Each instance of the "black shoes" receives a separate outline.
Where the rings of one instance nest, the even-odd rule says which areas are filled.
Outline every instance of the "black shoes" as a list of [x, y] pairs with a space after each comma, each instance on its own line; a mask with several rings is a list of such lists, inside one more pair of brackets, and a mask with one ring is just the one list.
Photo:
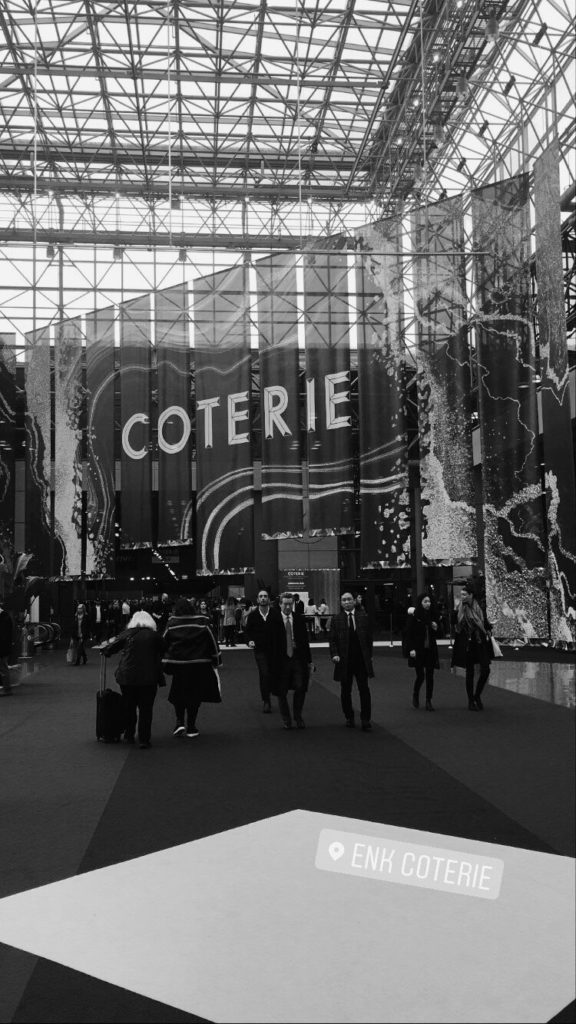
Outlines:
[[272, 712], [271, 704], [270, 701], [269, 701], [264, 700], [263, 703], [262, 709], [262, 713], [269, 714]]
[[412, 704], [413, 708], [418, 709], [420, 705], [419, 704], [419, 697], [417, 693], [413, 693], [412, 700]]
[[474, 699], [477, 709], [477, 710], [482, 711], [484, 708], [480, 696], [476, 696]]
[[363, 721], [361, 725], [362, 731], [367, 732], [371, 731], [372, 727], [370, 722], [368, 721]]
[[469, 700], [468, 705], [468, 710], [475, 712], [477, 712], [480, 710], [476, 703], [476, 702], [473, 698]]
[[289, 719], [284, 719], [283, 722], [283, 728], [287, 730], [293, 729], [292, 728], [292, 721]]
[[305, 725], [304, 720], [300, 717], [299, 717], [295, 719], [297, 729], [304, 729]]
[[348, 718], [347, 720], [346, 718], [345, 726], [348, 728], [354, 728], [355, 726], [355, 722], [354, 718]]
[[151, 745], [150, 741], [144, 741], [139, 743], [139, 748], [142, 749], [148, 749], [152, 746]]
[[426, 711], [434, 712], [435, 711], [430, 700], [426, 700]]

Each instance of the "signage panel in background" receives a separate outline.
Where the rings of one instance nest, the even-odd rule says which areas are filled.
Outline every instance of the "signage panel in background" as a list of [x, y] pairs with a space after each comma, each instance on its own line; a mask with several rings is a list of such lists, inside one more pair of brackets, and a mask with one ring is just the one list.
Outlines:
[[423, 524], [422, 551], [424, 562], [471, 560], [477, 556], [475, 494], [472, 448], [472, 412], [470, 390], [470, 357], [467, 338], [467, 307], [462, 199], [456, 198], [418, 209], [412, 216], [412, 240], [415, 257], [413, 269], [416, 307], [419, 450], [419, 465]]
[[403, 269], [401, 255], [401, 222], [396, 218], [365, 227], [357, 238], [363, 253], [356, 256], [356, 281], [358, 308], [358, 386], [360, 453], [361, 566], [405, 566], [410, 564], [410, 524], [407, 441], [405, 420], [403, 367], [405, 359], [403, 287]]
[[49, 327], [26, 333], [25, 370], [26, 411], [25, 416], [26, 450], [25, 469], [25, 551], [33, 556], [30, 566], [30, 574], [49, 576], [54, 572], [54, 563], [51, 503], [51, 419], [50, 370], [50, 340]]
[[480, 427], [483, 459], [482, 468], [487, 613], [497, 636], [525, 639], [549, 636], [545, 579], [546, 556], [538, 436], [534, 336], [531, 328], [529, 182], [527, 174], [472, 191], [478, 347]]
[[115, 307], [107, 307], [87, 315], [85, 324], [86, 340], [87, 440], [86, 478], [85, 483], [87, 495], [86, 522], [86, 574], [114, 576], [115, 504], [114, 424], [114, 381], [115, 377], [114, 354]]
[[538, 311], [544, 463], [545, 467], [551, 640], [555, 642], [571, 642], [575, 639], [576, 619], [576, 494], [573, 447], [570, 443], [571, 422], [561, 230], [559, 167], [559, 146], [557, 140], [534, 162], [535, 239], [536, 271], [538, 287]]
[[15, 438], [14, 434], [15, 426], [16, 374], [15, 334], [0, 333], [0, 572], [11, 572], [13, 563], [15, 539], [14, 535], [15, 523], [14, 511], [15, 493]]
[[122, 430], [121, 479], [121, 543], [122, 547], [139, 548], [152, 546], [152, 465], [150, 436], [151, 396], [151, 351], [150, 294], [122, 303], [119, 308], [120, 322], [120, 385]]
[[159, 414], [158, 425], [158, 545], [193, 544], [192, 527], [191, 454], [190, 426], [191, 394], [187, 296], [186, 286], [182, 284], [155, 294], [155, 332], [157, 357]]
[[243, 265], [195, 280], [193, 288], [194, 303], [193, 314], [195, 359], [197, 486], [197, 573], [246, 572], [253, 567], [253, 473], [250, 428], [251, 368], [248, 273]]
[[304, 297], [306, 364], [309, 513], [309, 531], [312, 536], [339, 533], [354, 532], [354, 491], [350, 391], [351, 384], [350, 363], [350, 326], [347, 253], [323, 252], [304, 255]]
[[63, 576], [80, 576], [82, 568], [82, 437], [84, 402], [84, 389], [82, 377], [82, 320], [78, 317], [56, 324], [54, 353], [55, 365], [55, 416], [54, 489], [54, 528], [56, 547], [61, 563], [54, 566], [54, 573]]
[[262, 533], [265, 538], [301, 536], [303, 529], [303, 500], [300, 431], [298, 348], [298, 313], [296, 287], [295, 256], [282, 254], [254, 263], [257, 280], [257, 299], [260, 371], [262, 459]]

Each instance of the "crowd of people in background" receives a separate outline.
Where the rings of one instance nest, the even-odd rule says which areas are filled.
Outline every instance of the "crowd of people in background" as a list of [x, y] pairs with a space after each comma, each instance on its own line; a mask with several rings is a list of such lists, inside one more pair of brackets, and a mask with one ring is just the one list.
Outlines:
[[[371, 697], [369, 681], [374, 675], [372, 659], [373, 631], [361, 593], [343, 593], [339, 609], [330, 610], [324, 598], [308, 598], [306, 605], [298, 593], [285, 593], [276, 598], [262, 587], [254, 605], [250, 599], [232, 597], [172, 598], [167, 594], [152, 598], [79, 601], [70, 628], [69, 662], [77, 666], [87, 665], [90, 645], [107, 656], [122, 651], [117, 681], [125, 698], [128, 720], [124, 739], [134, 743], [137, 728], [141, 746], [150, 746], [152, 710], [157, 687], [165, 685], [164, 675], [172, 675], [168, 698], [175, 711], [174, 735], [198, 736], [196, 720], [200, 705], [206, 701], [217, 703], [221, 701], [218, 669], [221, 664], [220, 648], [245, 644], [254, 651], [263, 713], [272, 712], [271, 697], [276, 696], [284, 728], [305, 728], [303, 710], [313, 665], [310, 643], [326, 640], [334, 669], [334, 679], [340, 683], [342, 710], [347, 728], [357, 724], [351, 695], [355, 681], [360, 705], [360, 725], [365, 732], [371, 730]], [[464, 675], [469, 711], [483, 711], [482, 695], [489, 676], [492, 653], [491, 625], [471, 584], [464, 584], [451, 624], [454, 639], [451, 667]], [[438, 640], [446, 634], [445, 612], [432, 592], [422, 593], [408, 609], [403, 634], [403, 654], [415, 671], [411, 706], [419, 710], [421, 689], [425, 682], [425, 710], [433, 711], [434, 672], [439, 668]], [[14, 629], [11, 618], [0, 602], [0, 694], [9, 695], [14, 685], [9, 666]], [[291, 709], [287, 698], [290, 691], [294, 692]]]

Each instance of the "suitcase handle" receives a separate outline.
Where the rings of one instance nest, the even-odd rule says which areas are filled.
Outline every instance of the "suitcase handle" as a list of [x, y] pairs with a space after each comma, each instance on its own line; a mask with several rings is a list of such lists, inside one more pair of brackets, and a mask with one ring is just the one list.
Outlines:
[[107, 660], [105, 655], [101, 654], [100, 659], [100, 692], [103, 693], [106, 688]]

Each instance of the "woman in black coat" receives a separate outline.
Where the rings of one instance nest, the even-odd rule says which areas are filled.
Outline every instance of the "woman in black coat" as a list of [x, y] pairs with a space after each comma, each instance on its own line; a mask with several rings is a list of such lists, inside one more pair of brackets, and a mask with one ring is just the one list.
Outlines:
[[157, 631], [156, 622], [150, 614], [144, 611], [138, 611], [130, 619], [126, 629], [111, 641], [100, 648], [101, 654], [108, 657], [121, 649], [122, 653], [115, 675], [124, 699], [126, 722], [124, 737], [127, 742], [134, 743], [137, 724], [139, 745], [142, 750], [151, 747], [151, 729], [154, 703], [158, 686], [165, 685], [162, 668], [162, 640]]
[[164, 671], [173, 677], [168, 699], [175, 707], [176, 723], [173, 736], [181, 736], [185, 733], [191, 739], [199, 735], [196, 725], [197, 713], [202, 702], [221, 703], [218, 674], [216, 670], [221, 664], [221, 655], [207, 616], [195, 614], [195, 602], [180, 598], [176, 603], [173, 615], [169, 617], [164, 637], [165, 651], [163, 661]]
[[[476, 598], [472, 585], [464, 584], [461, 591], [461, 599], [456, 612], [455, 621], [455, 638], [452, 657], [452, 667], [465, 669], [466, 688], [469, 711], [483, 711], [481, 696], [489, 676], [492, 655], [491, 634], [491, 626], [482, 608]], [[474, 687], [475, 664], [481, 666], [475, 689]]]
[[419, 709], [419, 693], [425, 677], [426, 680], [426, 711], [434, 711], [432, 701], [434, 681], [434, 671], [439, 668], [439, 662], [436, 638], [438, 626], [433, 614], [431, 598], [426, 594], [421, 594], [418, 598], [413, 614], [409, 616], [407, 626], [409, 663], [413, 664], [416, 670], [412, 701], [413, 707]]

